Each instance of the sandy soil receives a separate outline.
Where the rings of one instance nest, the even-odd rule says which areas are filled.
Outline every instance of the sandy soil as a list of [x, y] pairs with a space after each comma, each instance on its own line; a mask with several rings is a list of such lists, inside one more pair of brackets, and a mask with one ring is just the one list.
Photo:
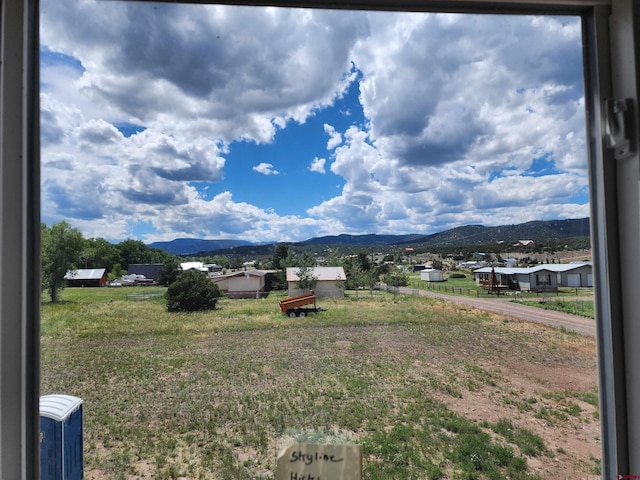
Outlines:
[[[515, 426], [525, 428], [539, 435], [544, 441], [550, 453], [544, 456], [526, 458], [530, 473], [539, 475], [543, 479], [579, 479], [593, 480], [601, 478], [598, 472], [601, 453], [599, 407], [576, 398], [575, 393], [598, 392], [595, 338], [574, 333], [568, 333], [565, 344], [559, 343], [557, 349], [566, 349], [580, 354], [582, 360], [570, 365], [561, 362], [547, 361], [542, 364], [525, 361], [516, 355], [477, 365], [487, 371], [496, 372], [495, 377], [499, 379], [496, 386], [486, 385], [475, 391], [464, 390], [461, 398], [455, 398], [443, 392], [429, 392], [432, 397], [446, 404], [449, 409], [478, 423], [486, 422], [494, 423], [501, 419], [509, 419]], [[545, 342], [557, 330], [552, 327], [531, 322], [511, 319], [514, 328], [529, 329], [533, 327], [540, 330], [540, 341]], [[536, 399], [530, 410], [523, 411], [522, 399]], [[544, 407], [552, 414], [540, 419], [534, 412], [538, 412]], [[579, 406], [579, 413], [569, 414], [569, 406]], [[502, 322], [505, 316], [491, 315]], [[509, 398], [514, 399], [514, 404], [509, 404]]]

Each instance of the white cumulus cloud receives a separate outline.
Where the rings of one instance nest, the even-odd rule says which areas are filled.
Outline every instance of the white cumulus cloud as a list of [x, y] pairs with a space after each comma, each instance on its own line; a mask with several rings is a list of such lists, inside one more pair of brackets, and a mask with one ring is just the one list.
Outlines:
[[263, 162], [253, 167], [253, 170], [264, 175], [278, 175], [280, 172], [274, 169], [274, 167], [272, 164]]
[[312, 161], [309, 167], [309, 169], [313, 172], [324, 174], [326, 173], [325, 164], [326, 164], [326, 160], [325, 158], [321, 158], [315, 157]]
[[[42, 217], [47, 222], [67, 220], [87, 236], [123, 239], [133, 235], [141, 224], [152, 228], [143, 239], [195, 236], [271, 241], [301, 240], [312, 236], [345, 233], [429, 233], [474, 222], [491, 225], [537, 220], [588, 216], [585, 130], [580, 18], [337, 11], [123, 2], [41, 0], [41, 33]], [[305, 188], [306, 197], [321, 183], [312, 205], [286, 201], [282, 211], [270, 207], [274, 195], [291, 195], [292, 186]], [[313, 141], [288, 135], [292, 128], [312, 123], [319, 137]], [[271, 152], [272, 156], [232, 156], [246, 146]], [[249, 169], [247, 157], [265, 160], [252, 168], [258, 175], [241, 176]], [[349, 92], [353, 92], [353, 104], [333, 110]], [[283, 138], [299, 146], [295, 155], [287, 153]], [[279, 188], [262, 188], [259, 181], [280, 182]]]

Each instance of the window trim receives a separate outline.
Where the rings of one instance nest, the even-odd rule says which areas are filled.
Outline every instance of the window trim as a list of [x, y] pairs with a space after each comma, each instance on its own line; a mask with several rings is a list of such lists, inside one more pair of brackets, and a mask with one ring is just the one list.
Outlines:
[[[640, 303], [631, 286], [640, 284], [640, 253], [635, 253], [640, 232], [640, 186], [635, 174], [640, 172], [638, 152], [624, 162], [616, 162], [606, 145], [603, 104], [609, 98], [631, 98], [637, 106], [639, 47], [640, 6], [637, 0], [531, 0], [523, 2], [470, 0], [395, 0], [259, 1], [166, 1], [173, 3], [218, 3], [242, 5], [436, 12], [577, 15], [583, 19], [585, 95], [587, 118], [591, 204], [591, 229], [596, 299], [598, 353], [603, 453], [602, 478], [612, 478], [618, 474], [640, 474], [640, 459], [628, 453], [640, 451], [640, 382], [634, 383], [634, 372], [624, 366], [640, 364]], [[0, 228], [2, 239], [0, 246], [0, 465], [0, 478], [39, 479], [39, 357], [40, 287], [39, 272], [40, 232], [39, 83], [39, 0], [0, 0]], [[639, 138], [637, 108], [633, 113], [632, 133]]]

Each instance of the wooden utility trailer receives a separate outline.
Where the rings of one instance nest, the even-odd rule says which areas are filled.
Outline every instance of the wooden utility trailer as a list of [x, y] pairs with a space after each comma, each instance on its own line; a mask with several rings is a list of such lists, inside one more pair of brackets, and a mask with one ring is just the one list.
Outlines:
[[[313, 291], [310, 293], [285, 299], [280, 301], [280, 307], [283, 314], [291, 318], [299, 316], [300, 317], [304, 317], [309, 313], [314, 313], [324, 310], [321, 308], [316, 307], [316, 297]], [[313, 307], [305, 307], [308, 305], [313, 305]]]

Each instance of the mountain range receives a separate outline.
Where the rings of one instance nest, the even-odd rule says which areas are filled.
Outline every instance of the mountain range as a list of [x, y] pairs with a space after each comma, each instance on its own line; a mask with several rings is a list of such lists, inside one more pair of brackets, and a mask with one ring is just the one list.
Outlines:
[[[302, 246], [361, 246], [419, 245], [423, 247], [436, 246], [470, 246], [497, 242], [512, 243], [522, 240], [546, 241], [552, 239], [589, 237], [590, 233], [589, 218], [577, 219], [542, 221], [532, 221], [520, 224], [505, 225], [488, 227], [480, 225], [466, 225], [430, 235], [413, 234], [397, 235], [380, 235], [376, 234], [350, 235], [346, 234], [331, 236], [316, 237], [292, 244]], [[176, 255], [202, 254], [239, 249], [258, 245], [251, 242], [242, 240], [210, 240], [181, 238], [168, 242], [155, 242], [147, 245], [152, 248], [159, 248]]]
[[183, 255], [192, 254], [198, 252], [204, 252], [228, 249], [243, 246], [248, 246], [253, 244], [251, 242], [240, 240], [209, 240], [201, 239], [180, 238], [170, 241], [151, 243], [147, 246], [164, 250], [169, 253], [176, 255]]

